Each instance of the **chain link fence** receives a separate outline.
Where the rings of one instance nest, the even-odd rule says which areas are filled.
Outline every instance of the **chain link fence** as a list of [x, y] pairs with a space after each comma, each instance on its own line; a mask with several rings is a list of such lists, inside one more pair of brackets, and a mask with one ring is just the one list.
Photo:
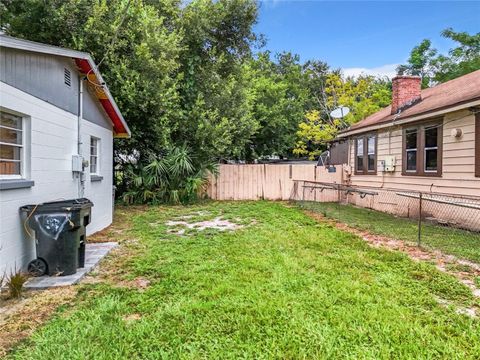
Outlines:
[[290, 198], [304, 208], [354, 228], [366, 231], [372, 234], [411, 243], [424, 247], [438, 250], [456, 257], [480, 263], [480, 197], [455, 195], [395, 189], [362, 187], [320, 182], [297, 180], [294, 184]]

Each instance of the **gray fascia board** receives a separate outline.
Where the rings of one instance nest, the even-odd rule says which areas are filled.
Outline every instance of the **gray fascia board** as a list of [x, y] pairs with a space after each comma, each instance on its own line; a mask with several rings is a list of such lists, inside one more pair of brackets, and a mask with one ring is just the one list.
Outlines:
[[55, 55], [74, 58], [87, 59], [91, 60], [91, 56], [87, 53], [78, 51], [45, 44], [35, 42], [27, 40], [15, 38], [7, 35], [2, 34], [0, 37], [0, 46], [5, 47], [18, 49], [22, 50]]

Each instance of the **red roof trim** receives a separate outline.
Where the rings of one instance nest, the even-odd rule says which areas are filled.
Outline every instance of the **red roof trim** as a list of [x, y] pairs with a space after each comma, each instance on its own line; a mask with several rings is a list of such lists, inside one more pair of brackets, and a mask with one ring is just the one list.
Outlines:
[[[100, 96], [101, 92], [96, 91], [95, 93], [98, 99], [108, 116], [112, 122], [115, 133], [120, 136], [125, 135], [129, 136], [127, 131], [121, 120], [120, 114], [116, 110], [111, 101], [106, 97]], [[76, 65], [83, 74], [90, 74], [94, 71], [92, 67], [87, 59], [83, 59], [75, 58]]]

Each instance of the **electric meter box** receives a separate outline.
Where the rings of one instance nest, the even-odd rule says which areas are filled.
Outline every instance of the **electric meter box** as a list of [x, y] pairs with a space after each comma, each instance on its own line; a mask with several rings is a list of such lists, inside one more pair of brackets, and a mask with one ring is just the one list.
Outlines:
[[395, 156], [385, 156], [384, 160], [381, 160], [380, 162], [381, 168], [383, 172], [393, 172], [395, 171], [395, 167], [396, 161]]
[[72, 155], [72, 171], [75, 172], [81, 172], [83, 171], [82, 166], [83, 157], [79, 155]]

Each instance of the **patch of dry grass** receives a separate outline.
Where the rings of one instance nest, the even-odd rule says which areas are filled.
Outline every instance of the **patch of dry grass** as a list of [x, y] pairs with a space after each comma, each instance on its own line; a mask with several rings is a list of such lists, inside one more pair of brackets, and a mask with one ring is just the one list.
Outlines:
[[[59, 306], [72, 303], [77, 293], [78, 287], [73, 286], [69, 287], [62, 287], [38, 291], [24, 291], [21, 298], [13, 299], [7, 297], [8, 293], [4, 294], [0, 297], [0, 358], [6, 355], [9, 350], [22, 340], [30, 335], [50, 318]], [[88, 237], [88, 242], [94, 243], [109, 242], [129, 243], [128, 232], [132, 225], [133, 217], [143, 212], [146, 207], [142, 206], [133, 206], [128, 208], [120, 207], [116, 210], [114, 223], [107, 228]], [[102, 261], [102, 266], [93, 274], [87, 276], [83, 282], [88, 284], [102, 282], [114, 283], [120, 280], [124, 273], [121, 261], [128, 258], [128, 247], [121, 247], [113, 250], [112, 255]]]
[[0, 357], [5, 356], [10, 349], [19, 341], [31, 335], [35, 330], [39, 326], [49, 319], [59, 306], [71, 303], [77, 293], [76, 287], [63, 287], [40, 291], [28, 291], [24, 293], [24, 297], [20, 299], [0, 299]]

